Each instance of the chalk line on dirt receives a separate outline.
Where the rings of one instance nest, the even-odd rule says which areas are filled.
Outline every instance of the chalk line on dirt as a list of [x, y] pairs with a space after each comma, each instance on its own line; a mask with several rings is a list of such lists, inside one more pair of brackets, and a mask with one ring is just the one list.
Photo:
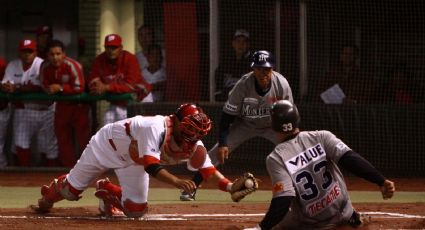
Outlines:
[[[136, 219], [134, 218], [129, 218], [124, 216], [120, 216], [109, 218], [98, 216], [52, 216], [42, 215], [28, 216], [24, 215], [20, 216], [4, 215], [0, 215], [0, 219], [57, 219], [80, 220], [133, 220], [145, 220], [156, 221], [167, 220], [171, 221], [180, 220], [187, 220], [200, 219], [204, 220], [215, 219], [228, 219], [236, 217], [241, 219], [253, 217], [260, 217], [264, 216], [264, 213], [244, 214], [232, 213], [227, 214], [149, 214], [141, 218]], [[380, 219], [381, 218], [388, 219], [394, 218], [398, 218], [405, 219], [403, 218], [414, 219], [425, 219], [425, 216], [417, 215], [404, 214], [400, 213], [378, 212], [359, 212], [362, 214], [368, 215], [374, 218]]]

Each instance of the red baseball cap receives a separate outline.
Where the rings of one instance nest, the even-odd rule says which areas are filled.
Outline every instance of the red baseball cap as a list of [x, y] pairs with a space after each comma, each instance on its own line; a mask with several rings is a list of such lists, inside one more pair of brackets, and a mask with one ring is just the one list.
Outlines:
[[122, 39], [119, 35], [115, 34], [110, 34], [105, 37], [104, 45], [107, 46], [121, 46], [122, 44]]
[[44, 25], [39, 27], [38, 26], [36, 33], [37, 37], [38, 36], [45, 34], [52, 36], [50, 35], [52, 35], [52, 31], [50, 26]]
[[20, 51], [25, 50], [31, 50], [35, 51], [36, 49], [36, 42], [34, 40], [24, 39], [19, 42], [19, 49]]

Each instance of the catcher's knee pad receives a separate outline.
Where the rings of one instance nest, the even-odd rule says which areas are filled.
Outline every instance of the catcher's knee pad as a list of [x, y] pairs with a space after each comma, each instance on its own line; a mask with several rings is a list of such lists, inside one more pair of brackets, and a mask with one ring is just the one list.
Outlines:
[[49, 185], [43, 185], [41, 188], [41, 192], [42, 198], [38, 202], [39, 208], [46, 210], [51, 208], [55, 202], [60, 201], [64, 199], [71, 200], [77, 200], [81, 198], [79, 195], [82, 191], [78, 190], [74, 188], [68, 183], [66, 179], [66, 175], [63, 175], [53, 180]]
[[124, 210], [123, 210], [126, 216], [135, 218], [140, 217], [141, 217], [147, 213], [148, 209], [148, 204], [146, 203], [136, 203], [128, 199], [126, 199], [123, 203]]
[[65, 176], [64, 179], [59, 181], [59, 179], [57, 184], [60, 194], [67, 200], [72, 201], [76, 201], [80, 199], [81, 198], [80, 194], [83, 192], [80, 190], [75, 189], [67, 180]]

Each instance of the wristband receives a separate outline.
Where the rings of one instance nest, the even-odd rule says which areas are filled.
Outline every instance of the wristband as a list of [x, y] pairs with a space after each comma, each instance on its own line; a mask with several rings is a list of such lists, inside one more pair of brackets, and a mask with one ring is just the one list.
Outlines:
[[226, 178], [222, 178], [221, 180], [220, 178], [218, 185], [219, 189], [226, 192], [229, 191], [228, 188], [228, 186], [231, 182]]

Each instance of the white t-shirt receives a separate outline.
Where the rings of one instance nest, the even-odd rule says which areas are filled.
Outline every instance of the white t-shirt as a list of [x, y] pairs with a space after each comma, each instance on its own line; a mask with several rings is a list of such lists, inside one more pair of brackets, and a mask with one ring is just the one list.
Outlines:
[[2, 81], [2, 83], [10, 82], [16, 84], [27, 84], [30, 82], [34, 85], [41, 85], [40, 79], [39, 75], [40, 67], [43, 61], [44, 60], [36, 56], [30, 68], [25, 71], [24, 71], [23, 67], [22, 62], [20, 59], [16, 59], [8, 63], [7, 67], [6, 68], [4, 77]]
[[[153, 84], [167, 80], [166, 79], [166, 72], [165, 70], [162, 66], [160, 69], [153, 73], [152, 73], [146, 68], [142, 70], [142, 74], [146, 82], [150, 84]], [[149, 102], [162, 101], [163, 97], [163, 92], [161, 91], [156, 90], [151, 92], [148, 96], [143, 99], [142, 102]]]
[[[143, 70], [149, 66], [149, 63], [146, 57], [143, 53], [144, 52], [140, 51], [136, 53], [136, 57], [137, 57], [140, 69]], [[165, 56], [165, 50], [163, 49], [161, 50], [162, 56], [162, 61], [161, 65], [164, 69], [166, 67]]]
[[[40, 58], [36, 56], [31, 66], [25, 71], [24, 71], [21, 59], [16, 59], [8, 63], [2, 83], [10, 82], [10, 83], [23, 85], [24, 84], [30, 84], [39, 86], [41, 85], [40, 74], [40, 67], [43, 61], [44, 60]], [[46, 106], [41, 103], [36, 103], [29, 101], [23, 101], [25, 108], [29, 108], [36, 109]]]

